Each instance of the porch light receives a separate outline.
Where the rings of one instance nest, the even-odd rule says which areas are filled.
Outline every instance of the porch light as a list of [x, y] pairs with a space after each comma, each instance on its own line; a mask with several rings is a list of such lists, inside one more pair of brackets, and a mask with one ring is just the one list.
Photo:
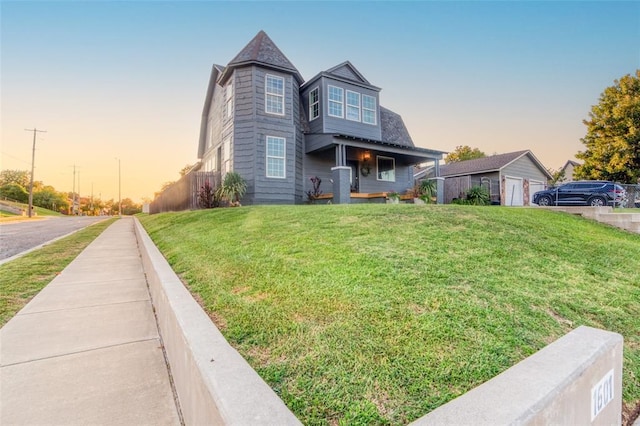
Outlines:
[[363, 160], [366, 161], [370, 160], [371, 156], [369, 151], [365, 151], [363, 154]]

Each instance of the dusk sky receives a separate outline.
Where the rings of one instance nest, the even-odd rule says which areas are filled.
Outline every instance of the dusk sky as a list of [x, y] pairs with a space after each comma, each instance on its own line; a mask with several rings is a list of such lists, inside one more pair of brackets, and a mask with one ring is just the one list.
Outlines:
[[225, 65], [262, 29], [307, 79], [348, 59], [374, 86], [382, 87], [380, 104], [402, 115], [416, 146], [451, 152], [457, 145], [470, 145], [490, 154], [530, 149], [546, 167], [557, 169], [581, 150], [585, 127], [582, 123], [606, 86], [640, 68], [640, 2], [505, 2], [330, 2], [116, 1], [74, 2], [2, 0], [0, 37], [1, 169], [31, 170], [32, 134], [23, 129], [47, 130], [37, 138], [35, 178], [64, 192], [73, 189], [73, 164], [79, 172], [81, 196], [92, 195], [118, 199], [118, 157], [122, 172], [122, 196], [138, 201], [157, 192], [164, 182], [178, 180], [181, 167], [196, 162], [201, 114], [212, 64]]

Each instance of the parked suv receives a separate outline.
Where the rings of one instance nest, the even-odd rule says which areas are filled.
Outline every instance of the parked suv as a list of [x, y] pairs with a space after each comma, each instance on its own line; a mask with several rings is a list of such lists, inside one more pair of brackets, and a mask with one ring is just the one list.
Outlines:
[[553, 187], [543, 191], [536, 192], [533, 197], [533, 203], [543, 206], [566, 205], [564, 206], [576, 205], [599, 206], [624, 206], [626, 203], [626, 191], [622, 186], [609, 181], [575, 181], [563, 184], [557, 187]]

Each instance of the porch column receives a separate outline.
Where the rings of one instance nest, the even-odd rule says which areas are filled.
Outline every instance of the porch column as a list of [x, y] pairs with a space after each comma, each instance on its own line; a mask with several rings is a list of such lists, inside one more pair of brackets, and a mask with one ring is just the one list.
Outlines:
[[444, 204], [444, 186], [445, 178], [441, 177], [437, 177], [433, 179], [436, 181], [436, 200], [437, 204]]
[[346, 164], [346, 146], [343, 144], [337, 144], [335, 148], [336, 148], [335, 155], [336, 153], [336, 166], [338, 167], [347, 165]]
[[350, 167], [342, 166], [338, 166], [331, 169], [332, 173], [333, 187], [333, 203], [338, 204], [346, 204], [350, 203]]

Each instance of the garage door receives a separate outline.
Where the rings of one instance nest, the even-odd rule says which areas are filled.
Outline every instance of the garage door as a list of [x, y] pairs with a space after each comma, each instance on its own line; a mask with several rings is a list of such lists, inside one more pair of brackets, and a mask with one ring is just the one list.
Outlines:
[[506, 192], [505, 190], [506, 196], [505, 205], [510, 206], [523, 206], [523, 179], [519, 178], [507, 177], [505, 178]]
[[529, 190], [529, 204], [533, 206], [533, 196], [536, 192], [541, 191], [545, 189], [545, 187], [544, 183], [539, 181], [532, 180], [530, 181]]

